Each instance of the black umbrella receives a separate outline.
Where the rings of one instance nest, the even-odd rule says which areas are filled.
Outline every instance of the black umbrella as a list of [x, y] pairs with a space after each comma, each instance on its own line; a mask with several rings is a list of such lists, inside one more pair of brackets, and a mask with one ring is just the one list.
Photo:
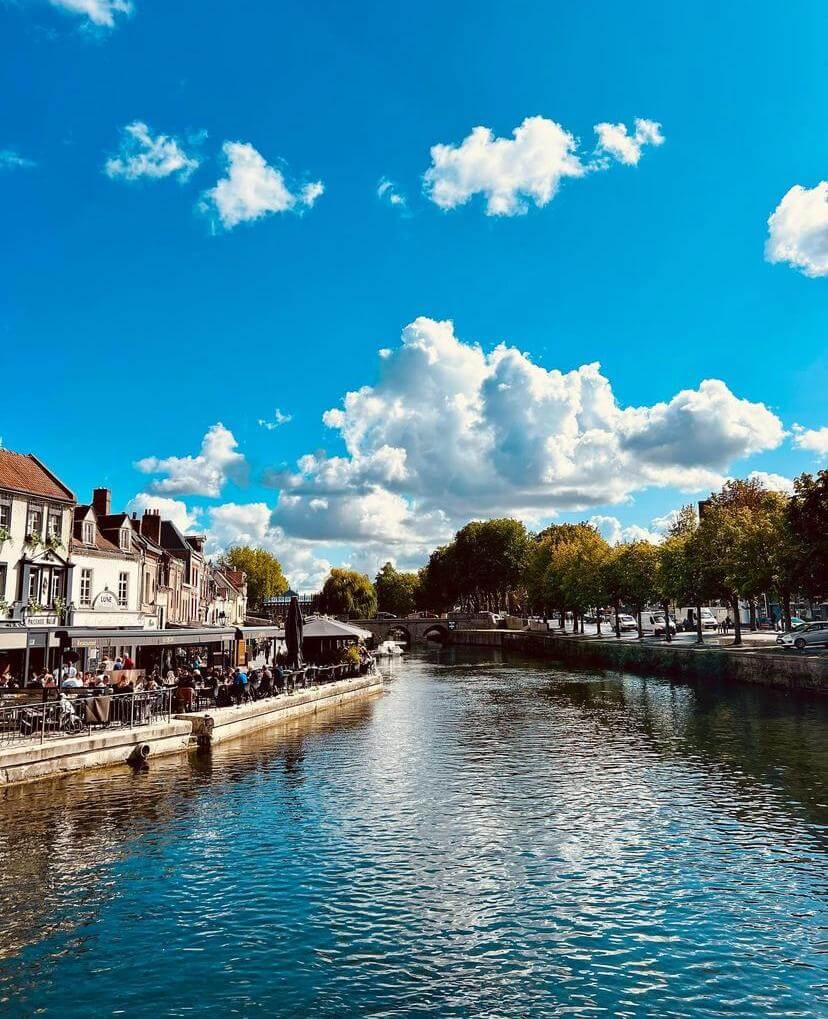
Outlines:
[[297, 597], [293, 596], [290, 601], [285, 626], [285, 638], [289, 665], [294, 668], [299, 668], [302, 663], [302, 646], [304, 622]]

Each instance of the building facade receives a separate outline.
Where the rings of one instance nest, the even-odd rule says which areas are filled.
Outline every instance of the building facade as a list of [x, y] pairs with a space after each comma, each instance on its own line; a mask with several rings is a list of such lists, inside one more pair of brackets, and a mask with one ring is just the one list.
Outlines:
[[0, 619], [20, 621], [28, 625], [46, 625], [62, 616], [70, 596], [72, 584], [72, 566], [68, 554], [75, 501], [74, 494], [33, 454], [24, 455], [0, 448]]

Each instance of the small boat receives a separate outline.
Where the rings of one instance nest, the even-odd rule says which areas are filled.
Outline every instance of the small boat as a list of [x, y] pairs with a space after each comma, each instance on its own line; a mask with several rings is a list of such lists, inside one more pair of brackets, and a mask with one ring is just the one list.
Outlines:
[[374, 652], [375, 657], [396, 657], [403, 655], [403, 650], [399, 642], [391, 640], [386, 640], [380, 644]]

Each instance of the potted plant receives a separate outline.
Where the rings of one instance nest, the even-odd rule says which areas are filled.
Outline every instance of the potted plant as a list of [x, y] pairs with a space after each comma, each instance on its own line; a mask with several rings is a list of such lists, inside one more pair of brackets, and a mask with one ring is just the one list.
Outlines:
[[25, 536], [24, 545], [33, 549], [36, 549], [41, 543], [41, 537], [34, 533], [30, 533]]
[[60, 596], [54, 598], [53, 607], [54, 611], [58, 618], [59, 622], [63, 623], [66, 606], [66, 602], [64, 598]]
[[45, 539], [45, 546], [52, 550], [62, 549], [64, 547], [59, 535], [51, 534]]
[[9, 613], [9, 605], [8, 601], [4, 598], [0, 598], [0, 618], [7, 618]]
[[9, 529], [3, 526], [0, 526], [0, 548], [7, 541], [11, 538], [11, 533]]
[[28, 614], [35, 615], [39, 614], [43, 612], [43, 608], [41, 604], [34, 598], [30, 598], [27, 605], [27, 610]]

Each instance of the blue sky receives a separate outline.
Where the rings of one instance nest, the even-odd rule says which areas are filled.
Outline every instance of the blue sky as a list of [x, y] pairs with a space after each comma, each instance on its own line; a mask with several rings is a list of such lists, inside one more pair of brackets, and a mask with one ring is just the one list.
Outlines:
[[[109, 484], [117, 506], [175, 498], [213, 541], [256, 540], [275, 548], [298, 586], [312, 586], [331, 561], [369, 568], [386, 556], [410, 565], [466, 518], [515, 511], [531, 523], [596, 516], [643, 528], [725, 476], [760, 471], [787, 477], [823, 466], [828, 450], [826, 307], [828, 134], [825, 130], [827, 11], [817, 2], [700, 4], [422, 3], [416, 5], [132, 0], [0, 0], [0, 211], [3, 215], [0, 320], [5, 380], [0, 432], [6, 447], [40, 454], [83, 498], [94, 485]], [[168, 145], [147, 174], [146, 147], [124, 129], [144, 124], [149, 144]], [[625, 125], [626, 148], [602, 147], [598, 124]], [[635, 142], [635, 120], [657, 124], [660, 144]], [[467, 140], [477, 126], [492, 132], [475, 151]], [[322, 415], [365, 386], [343, 414]], [[597, 361], [601, 372], [570, 374]]]

